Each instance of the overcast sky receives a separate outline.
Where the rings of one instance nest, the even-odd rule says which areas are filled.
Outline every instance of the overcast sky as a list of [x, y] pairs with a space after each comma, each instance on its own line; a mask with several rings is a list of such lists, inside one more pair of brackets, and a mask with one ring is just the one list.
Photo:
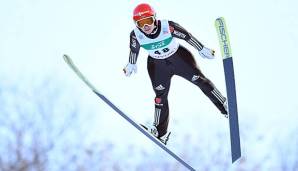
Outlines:
[[[69, 54], [90, 80], [107, 96], [128, 113], [141, 113], [133, 116], [138, 120], [152, 119], [154, 110], [153, 101], [154, 95], [146, 69], [146, 63], [147, 53], [142, 50], [139, 56], [138, 65], [138, 73], [127, 79], [121, 71], [128, 61], [129, 47], [129, 35], [134, 26], [132, 19], [132, 10], [139, 3], [144, 1], [57, 0], [14, 0], [14, 1], [0, 1], [0, 78], [22, 84], [22, 78], [32, 78], [27, 80], [36, 80], [51, 75], [58, 75], [64, 78], [64, 82], [72, 82], [77, 89], [85, 94], [85, 103], [99, 103], [96, 99], [74, 75], [61, 59], [64, 53]], [[206, 46], [215, 49], [217, 57], [213, 60], [202, 59], [192, 46], [186, 45], [194, 54], [199, 65], [205, 75], [212, 80], [219, 89], [225, 94], [224, 76], [219, 46], [214, 26], [214, 22], [217, 17], [225, 17], [230, 37], [234, 62], [240, 122], [247, 118], [255, 118], [266, 122], [270, 117], [269, 127], [284, 127], [289, 121], [297, 120], [298, 100], [297, 101], [298, 91], [297, 66], [298, 62], [297, 49], [298, 33], [297, 10], [298, 2], [294, 0], [256, 0], [246, 1], [228, 0], [224, 1], [218, 0], [199, 1], [195, 0], [183, 1], [174, 0], [168, 1], [152, 1], [145, 1], [151, 3], [156, 10], [158, 19], [167, 19], [175, 21], [184, 27]], [[218, 112], [197, 88], [180, 78], [174, 76], [169, 97], [173, 119], [188, 121], [184, 113], [197, 113], [204, 119], [204, 112], [214, 119]], [[26, 84], [29, 90], [31, 84]]]

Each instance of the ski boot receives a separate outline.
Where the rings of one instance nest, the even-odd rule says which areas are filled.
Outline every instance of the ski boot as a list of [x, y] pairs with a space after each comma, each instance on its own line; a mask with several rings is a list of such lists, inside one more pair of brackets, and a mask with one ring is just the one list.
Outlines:
[[226, 99], [223, 105], [224, 108], [225, 109], [220, 112], [227, 118], [229, 118], [228, 110], [227, 101]]
[[220, 110], [221, 114], [223, 114], [227, 119], [229, 117], [228, 112], [227, 100], [228, 99], [224, 98], [224, 102], [223, 103], [217, 102], [219, 103], [215, 103], [216, 107]]
[[164, 145], [166, 145], [169, 139], [169, 137], [171, 133], [172, 132], [167, 132], [166, 134], [158, 138]]
[[151, 125], [146, 126], [142, 124], [140, 124], [142, 127], [155, 137], [161, 142], [165, 145], [166, 145], [169, 139], [169, 137], [171, 133], [172, 132], [168, 132], [162, 136], [159, 136], [158, 131], [156, 127], [157, 126]]

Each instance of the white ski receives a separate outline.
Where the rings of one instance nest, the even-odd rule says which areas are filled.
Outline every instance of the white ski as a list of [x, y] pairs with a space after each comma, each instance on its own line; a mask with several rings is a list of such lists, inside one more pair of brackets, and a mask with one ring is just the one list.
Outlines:
[[85, 84], [102, 100], [118, 113], [121, 116], [133, 126], [157, 145], [165, 151], [183, 165], [187, 168], [192, 171], [194, 171], [196, 170], [192, 167], [170, 150], [162, 143], [155, 137], [153, 136], [149, 133], [141, 126], [134, 121], [124, 113], [117, 107], [99, 91], [95, 88], [79, 70], [74, 64], [71, 59], [68, 55], [63, 55], [63, 57], [65, 61], [69, 66]]

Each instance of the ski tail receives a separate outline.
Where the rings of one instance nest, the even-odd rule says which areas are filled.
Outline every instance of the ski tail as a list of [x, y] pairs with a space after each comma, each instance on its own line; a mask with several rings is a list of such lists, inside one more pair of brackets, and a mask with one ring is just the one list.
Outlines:
[[240, 158], [241, 156], [241, 148], [240, 143], [239, 126], [238, 119], [236, 91], [235, 83], [234, 70], [233, 62], [232, 58], [232, 54], [229, 37], [226, 25], [226, 23], [223, 17], [221, 17], [216, 19], [215, 24], [215, 25], [218, 35], [219, 42], [223, 59], [223, 61], [225, 76], [226, 88], [227, 92], [228, 104], [229, 122], [230, 128], [231, 150], [232, 154], [232, 162], [234, 162]]
[[63, 55], [63, 57], [65, 61], [68, 65], [77, 75], [96, 95], [114, 110], [127, 121], [133, 126], [157, 145], [174, 158], [184, 166], [190, 170], [193, 171], [195, 171], [195, 169], [191, 166], [169, 149], [162, 143], [156, 138], [151, 135], [141, 126], [134, 121], [123, 112], [116, 106], [107, 98], [91, 84], [88, 80], [80, 71], [75, 65], [71, 59], [68, 55]]

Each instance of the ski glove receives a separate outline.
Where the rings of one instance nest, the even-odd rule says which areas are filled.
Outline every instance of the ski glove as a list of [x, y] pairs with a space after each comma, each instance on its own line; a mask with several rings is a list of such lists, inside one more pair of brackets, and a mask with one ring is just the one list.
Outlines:
[[211, 49], [204, 47], [203, 48], [200, 52], [199, 50], [199, 55], [200, 53], [201, 57], [209, 59], [214, 59], [215, 58], [214, 54], [215, 56], [215, 51]]
[[128, 63], [124, 69], [123, 70], [125, 75], [128, 77], [134, 72], [135, 73], [137, 73], [137, 65], [135, 64]]

